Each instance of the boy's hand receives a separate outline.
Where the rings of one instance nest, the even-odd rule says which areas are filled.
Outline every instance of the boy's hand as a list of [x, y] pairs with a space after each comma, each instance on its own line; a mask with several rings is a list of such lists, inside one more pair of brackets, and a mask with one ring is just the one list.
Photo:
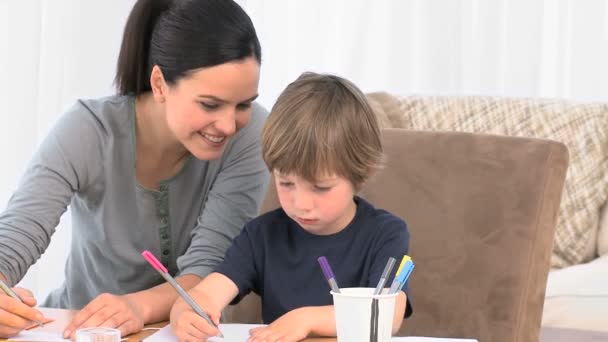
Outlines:
[[[174, 305], [171, 311], [170, 318], [171, 327], [180, 342], [195, 341], [206, 341], [208, 338], [219, 335], [220, 331], [216, 328], [208, 323], [205, 319], [200, 316], [181, 298], [179, 298]], [[202, 308], [216, 325], [219, 325], [220, 311], [202, 307]]]
[[248, 342], [295, 342], [306, 338], [311, 331], [311, 329], [308, 323], [312, 321], [310, 314], [309, 307], [298, 308], [285, 314], [268, 326], [251, 329]]

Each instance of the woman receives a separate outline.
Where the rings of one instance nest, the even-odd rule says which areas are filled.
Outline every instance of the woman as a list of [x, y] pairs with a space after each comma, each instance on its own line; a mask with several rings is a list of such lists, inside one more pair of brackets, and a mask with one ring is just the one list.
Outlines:
[[[62, 213], [70, 206], [73, 224], [72, 244], [66, 267], [66, 280], [62, 287], [51, 293], [43, 305], [81, 310], [64, 331], [64, 336], [73, 338], [78, 327], [103, 326], [118, 328], [124, 336], [139, 331], [144, 324], [166, 320], [177, 294], [140, 256], [141, 251], [148, 249], [157, 255], [184, 288], [189, 289], [211, 272], [246, 221], [256, 215], [265, 192], [268, 175], [260, 154], [259, 138], [266, 111], [253, 102], [257, 96], [261, 55], [259, 41], [250, 19], [236, 3], [226, 0], [169, 1], [165, 0], [138, 0], [128, 18], [118, 61], [116, 80], [119, 95], [99, 99], [78, 101], [59, 121], [39, 148], [5, 211], [0, 216], [0, 279], [15, 285], [45, 250]], [[40, 317], [30, 292], [17, 289], [23, 304], [7, 296], [0, 295], [0, 337], [11, 337]]]

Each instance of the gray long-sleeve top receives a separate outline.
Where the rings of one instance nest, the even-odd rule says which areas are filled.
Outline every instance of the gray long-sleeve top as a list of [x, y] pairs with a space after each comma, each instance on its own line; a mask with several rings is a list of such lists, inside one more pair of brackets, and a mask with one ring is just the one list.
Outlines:
[[135, 111], [134, 98], [129, 96], [114, 96], [95, 100], [78, 101], [58, 122], [40, 146], [0, 219], [0, 272], [6, 276], [11, 285], [16, 284], [46, 249], [61, 216], [69, 205], [72, 217], [72, 243], [65, 270], [65, 283], [46, 298], [44, 306], [77, 309], [81, 308], [101, 293], [126, 294], [150, 288], [164, 281], [139, 253], [146, 249], [155, 254], [173, 275], [193, 274], [204, 277], [223, 259], [225, 251], [246, 222], [257, 214], [265, 193], [269, 175], [261, 157], [260, 134], [267, 113], [261, 106], [254, 104], [249, 124], [231, 138], [221, 159], [210, 161], [198, 160], [191, 156], [178, 174], [162, 182], [158, 191], [146, 189], [137, 183], [135, 172]]

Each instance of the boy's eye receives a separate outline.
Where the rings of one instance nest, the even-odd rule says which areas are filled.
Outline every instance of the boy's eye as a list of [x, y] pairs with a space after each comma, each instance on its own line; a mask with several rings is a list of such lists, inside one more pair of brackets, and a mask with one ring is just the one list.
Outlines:
[[279, 185], [283, 187], [289, 187], [293, 185], [293, 183], [291, 182], [279, 182]]
[[218, 104], [212, 103], [203, 102], [199, 102], [202, 107], [207, 110], [214, 110], [218, 108], [219, 106]]
[[319, 186], [315, 186], [315, 191], [320, 192], [326, 192], [330, 190], [332, 188], [330, 187], [325, 187]]

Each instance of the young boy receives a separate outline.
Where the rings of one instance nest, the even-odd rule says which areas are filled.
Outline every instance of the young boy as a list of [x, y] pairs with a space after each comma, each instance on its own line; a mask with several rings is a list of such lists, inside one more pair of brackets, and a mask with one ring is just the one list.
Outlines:
[[[281, 208], [260, 216], [247, 224], [227, 252], [224, 260], [215, 271], [189, 292], [217, 325], [221, 310], [230, 303], [234, 304], [251, 291], [261, 295], [263, 320], [269, 326], [253, 329], [249, 341], [298, 341], [308, 336], [336, 336], [335, 318], [329, 286], [317, 261], [320, 256], [327, 256], [340, 287], [375, 287], [390, 256], [399, 261], [408, 251], [409, 237], [405, 222], [388, 212], [378, 209], [355, 195], [365, 181], [381, 167], [383, 156], [379, 127], [375, 116], [362, 92], [347, 80], [334, 76], [305, 73], [287, 87], [278, 99], [267, 119], [262, 132], [263, 157], [269, 169], [273, 173]], [[171, 311], [171, 325], [180, 341], [201, 341], [220, 332], [194, 312], [183, 300], [179, 299]], [[406, 304], [406, 294], [402, 290], [397, 298], [393, 331], [398, 330], [404, 317], [411, 313], [411, 307]]]

